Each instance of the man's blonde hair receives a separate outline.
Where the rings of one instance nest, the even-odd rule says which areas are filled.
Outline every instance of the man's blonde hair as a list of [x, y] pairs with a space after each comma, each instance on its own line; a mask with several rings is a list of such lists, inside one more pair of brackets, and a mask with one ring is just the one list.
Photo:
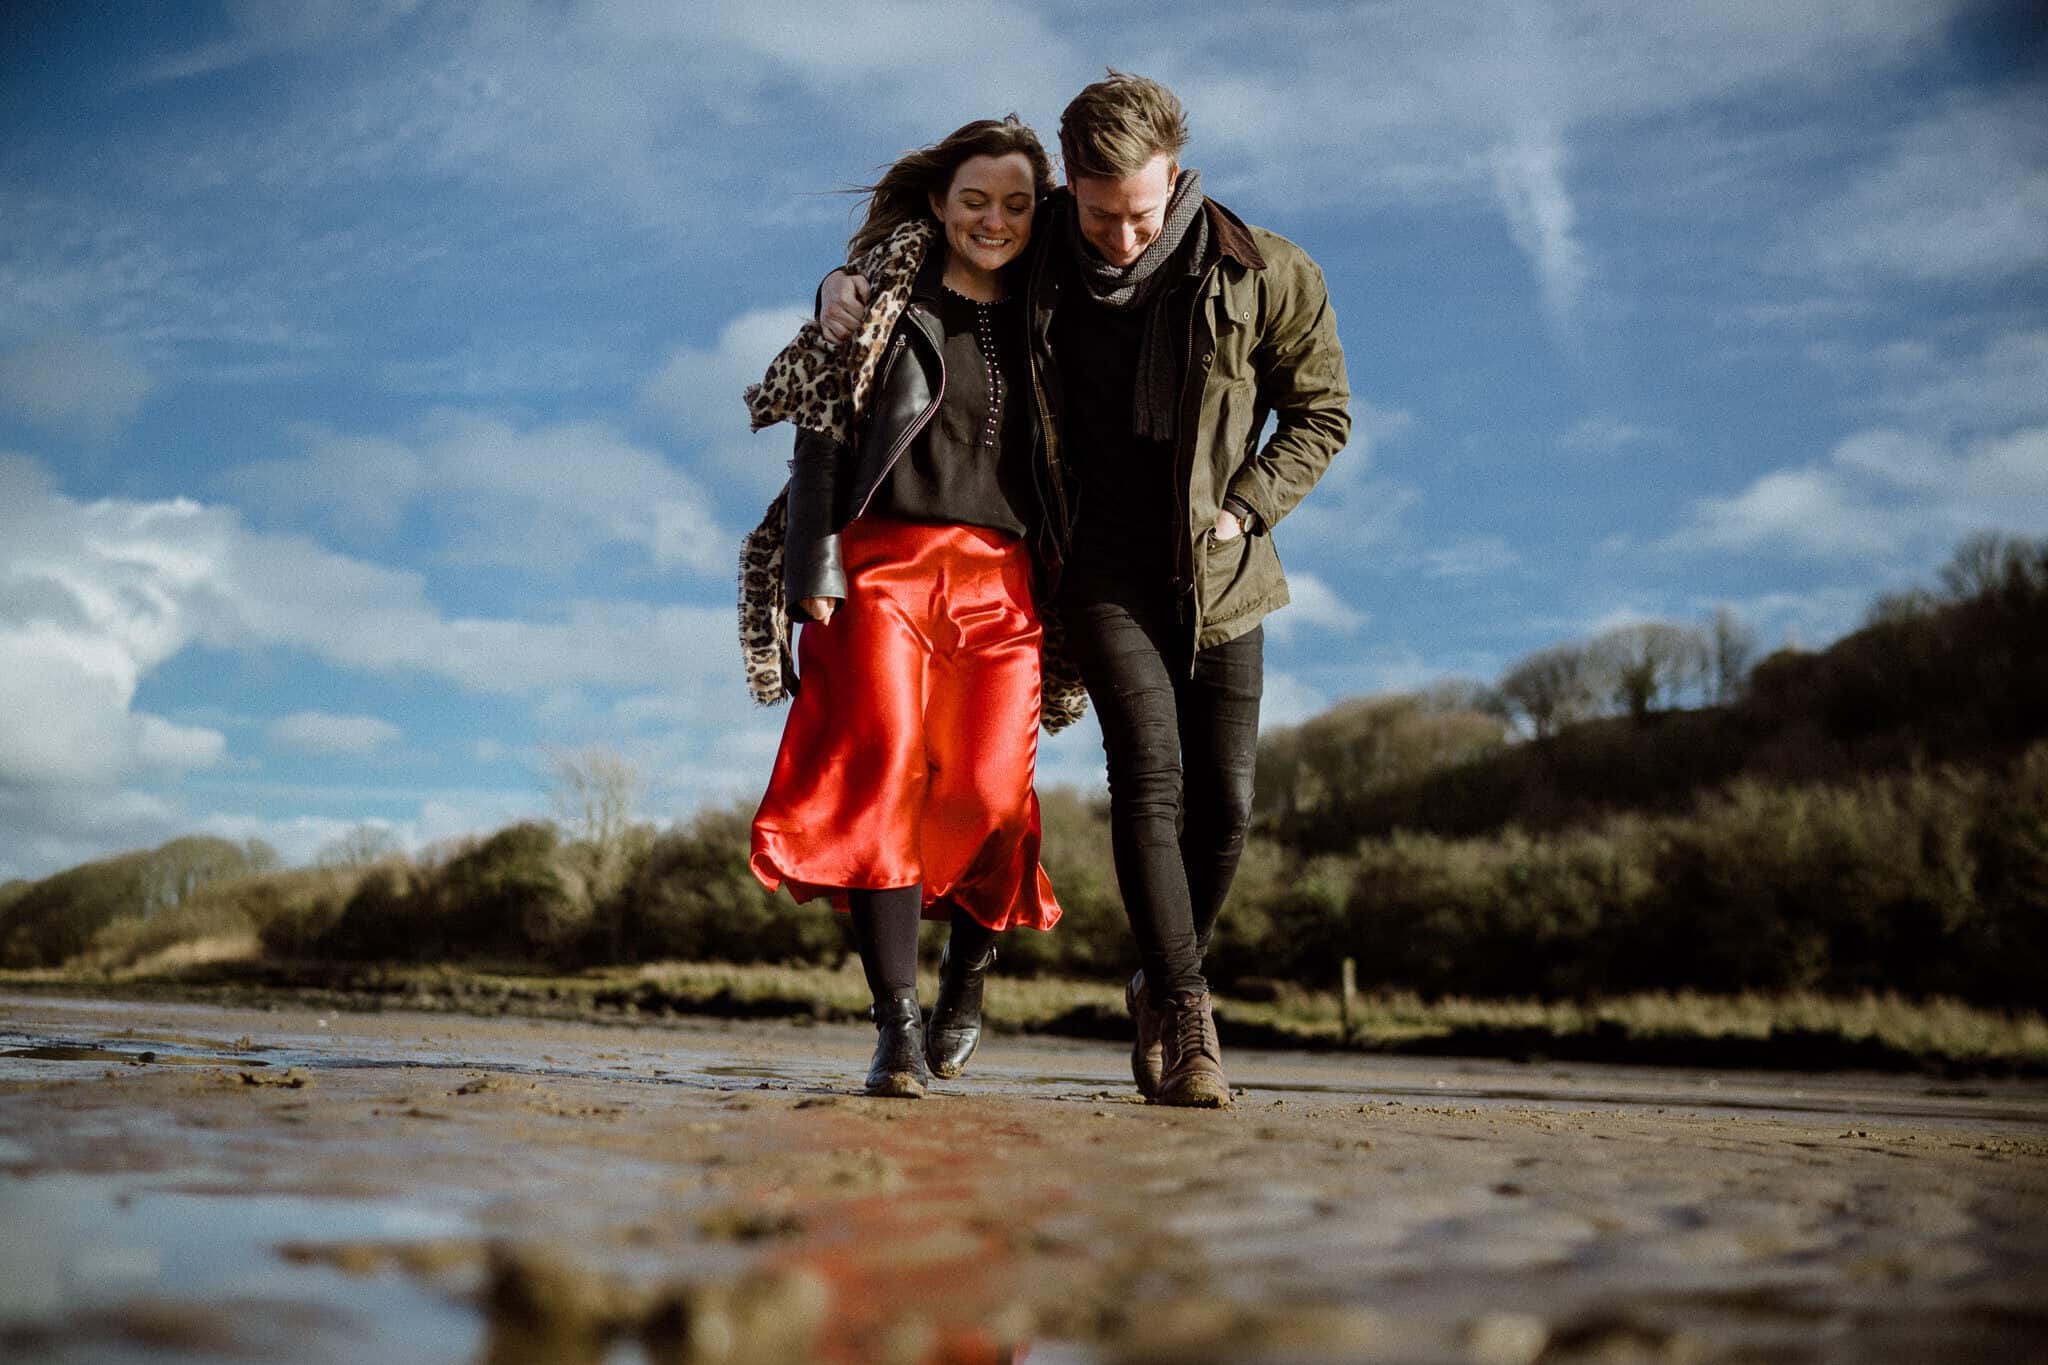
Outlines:
[[1059, 138], [1066, 176], [1121, 180], [1139, 171], [1155, 156], [1163, 152], [1176, 164], [1188, 140], [1187, 118], [1181, 102], [1166, 86], [1149, 79], [1111, 69], [1104, 80], [1088, 85], [1064, 108], [1059, 125]]

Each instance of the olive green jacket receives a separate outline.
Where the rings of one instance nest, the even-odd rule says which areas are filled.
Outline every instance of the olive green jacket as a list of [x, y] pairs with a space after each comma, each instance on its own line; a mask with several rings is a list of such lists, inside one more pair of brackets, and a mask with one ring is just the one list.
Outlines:
[[[1179, 520], [1185, 531], [1176, 548], [1175, 584], [1196, 651], [1242, 636], [1290, 598], [1271, 532], [1314, 486], [1348, 440], [1350, 390], [1343, 355], [1322, 272], [1304, 250], [1277, 234], [1245, 224], [1221, 204], [1206, 200], [1211, 244], [1187, 309], [1187, 358], [1177, 447]], [[1059, 446], [1057, 363], [1047, 339], [1062, 272], [1045, 266], [1056, 250], [1042, 251], [1031, 281], [1033, 370], [1056, 478], [1065, 460], [1087, 456]], [[1222, 543], [1213, 538], [1214, 522], [1227, 497], [1252, 512], [1247, 534]], [[1269, 440], [1259, 441], [1270, 415], [1278, 418]], [[1063, 190], [1053, 197], [1052, 213], [1065, 212]]]

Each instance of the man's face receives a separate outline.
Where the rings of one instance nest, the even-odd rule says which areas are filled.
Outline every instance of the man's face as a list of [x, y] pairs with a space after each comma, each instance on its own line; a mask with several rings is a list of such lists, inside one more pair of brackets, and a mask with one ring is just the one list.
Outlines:
[[1161, 151], [1131, 176], [1115, 179], [1080, 176], [1069, 177], [1083, 237], [1105, 261], [1119, 268], [1133, 264], [1160, 234], [1178, 169], [1169, 155]]

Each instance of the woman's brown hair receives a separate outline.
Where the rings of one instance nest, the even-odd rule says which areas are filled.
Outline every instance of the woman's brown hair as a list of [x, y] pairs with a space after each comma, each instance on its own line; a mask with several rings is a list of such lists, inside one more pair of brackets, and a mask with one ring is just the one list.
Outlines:
[[848, 261], [856, 261], [903, 223], [932, 216], [930, 199], [945, 196], [960, 165], [971, 157], [1023, 154], [1031, 166], [1036, 195], [1042, 200], [1054, 187], [1051, 161], [1036, 134], [1013, 113], [1002, 119], [977, 120], [966, 124], [938, 142], [900, 156], [874, 184], [859, 189], [867, 195], [865, 220], [848, 242]]

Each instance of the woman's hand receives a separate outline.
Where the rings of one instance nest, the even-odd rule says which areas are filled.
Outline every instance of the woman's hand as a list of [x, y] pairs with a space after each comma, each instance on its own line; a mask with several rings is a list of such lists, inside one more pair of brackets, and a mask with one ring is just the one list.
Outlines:
[[869, 293], [869, 285], [865, 277], [842, 270], [834, 270], [822, 284], [818, 322], [819, 328], [826, 341], [835, 345], [840, 344], [852, 337], [866, 316]]
[[1227, 542], [1235, 539], [1244, 533], [1243, 524], [1237, 516], [1226, 507], [1218, 511], [1213, 532], [1213, 539], [1218, 542]]
[[819, 624], [828, 623], [841, 599], [829, 597], [808, 597], [800, 600], [799, 607], [811, 620]]

